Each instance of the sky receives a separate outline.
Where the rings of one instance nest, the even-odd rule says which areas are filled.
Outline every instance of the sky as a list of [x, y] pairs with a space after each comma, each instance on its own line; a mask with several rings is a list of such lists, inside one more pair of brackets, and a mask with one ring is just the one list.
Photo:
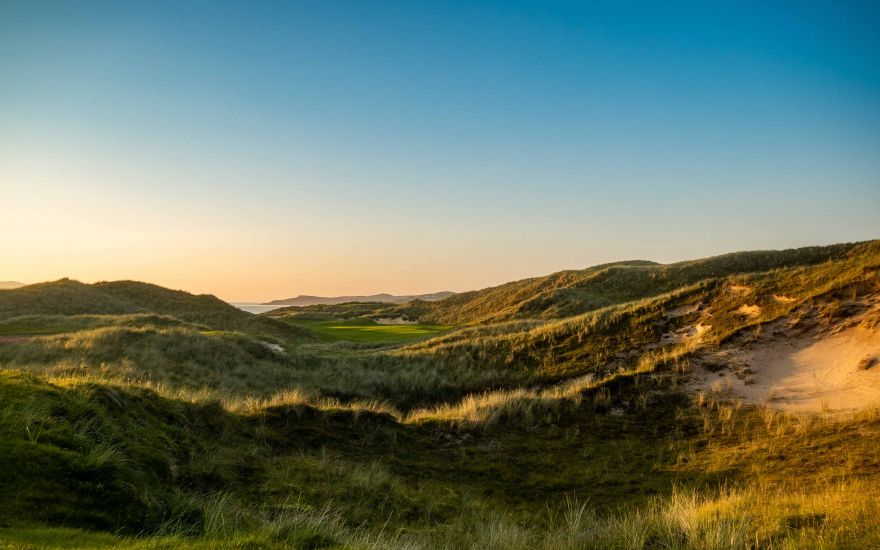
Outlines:
[[880, 4], [873, 2], [519, 2], [325, 1], [303, 2], [60, 2], [7, 0], [0, 3], [0, 279], [33, 282], [69, 277], [85, 281], [135, 279], [239, 301], [261, 301], [305, 294], [415, 293], [480, 288], [516, 279], [622, 259], [683, 260], [738, 250], [783, 248], [880, 238]]

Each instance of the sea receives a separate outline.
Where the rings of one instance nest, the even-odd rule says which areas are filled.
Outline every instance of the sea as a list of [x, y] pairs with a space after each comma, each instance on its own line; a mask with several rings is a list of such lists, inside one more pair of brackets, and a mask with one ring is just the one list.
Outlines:
[[257, 303], [235, 302], [230, 302], [230, 304], [242, 310], [252, 313], [256, 314], [263, 313], [270, 310], [277, 309], [285, 306], [271, 305], [261, 304]]

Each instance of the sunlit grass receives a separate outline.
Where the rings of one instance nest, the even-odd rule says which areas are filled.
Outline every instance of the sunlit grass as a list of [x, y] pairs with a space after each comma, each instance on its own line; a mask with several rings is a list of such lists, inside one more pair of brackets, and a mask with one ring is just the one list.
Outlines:
[[320, 336], [324, 341], [345, 341], [375, 344], [395, 344], [437, 335], [452, 329], [452, 326], [446, 325], [411, 324], [389, 325], [383, 325], [367, 320], [325, 321], [297, 320], [284, 320], [290, 324], [311, 330]]
[[[876, 253], [829, 263], [720, 277], [562, 318], [517, 319], [470, 326], [378, 325], [368, 321], [289, 321], [323, 341], [288, 339], [285, 333], [143, 313], [111, 315], [21, 315], [2, 319], [0, 329], [21, 338], [5, 338], [0, 354], [0, 547], [178, 547], [505, 548], [877, 548], [880, 464], [876, 450], [880, 414], [869, 410], [856, 415], [790, 414], [684, 391], [691, 354], [743, 330], [813, 304], [819, 316], [838, 316], [841, 302], [878, 290]], [[699, 321], [710, 314], [712, 329], [699, 339], [671, 342], [660, 337]], [[748, 301], [761, 304], [761, 316], [745, 317], [736, 313], [745, 298], [731, 287], [749, 287]], [[75, 524], [95, 531], [58, 528]]]

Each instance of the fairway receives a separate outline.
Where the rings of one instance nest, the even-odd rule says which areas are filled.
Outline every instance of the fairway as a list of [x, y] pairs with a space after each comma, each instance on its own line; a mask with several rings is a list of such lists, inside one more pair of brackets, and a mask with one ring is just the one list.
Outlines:
[[420, 324], [398, 325], [381, 325], [369, 320], [358, 319], [342, 321], [336, 320], [332, 321], [286, 320], [290, 324], [312, 330], [322, 339], [326, 341], [348, 341], [362, 343], [385, 343], [390, 344], [406, 342], [439, 334], [454, 327], [448, 325], [434, 325]]

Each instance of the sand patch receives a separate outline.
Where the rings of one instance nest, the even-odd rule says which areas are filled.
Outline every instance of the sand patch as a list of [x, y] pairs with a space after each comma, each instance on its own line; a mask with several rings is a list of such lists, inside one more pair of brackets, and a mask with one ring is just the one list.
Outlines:
[[705, 324], [699, 323], [689, 329], [688, 336], [690, 338], [702, 336], [706, 332], [712, 328], [712, 325]]
[[418, 323], [416, 320], [410, 320], [405, 317], [401, 316], [396, 318], [379, 318], [375, 319], [375, 322], [380, 325], [410, 325]]
[[722, 386], [734, 396], [756, 403], [766, 403], [775, 408], [792, 411], [853, 410], [880, 404], [880, 332], [862, 327], [853, 327], [832, 335], [813, 337], [809, 336], [789, 339], [769, 339], [754, 343], [751, 348], [727, 349], [712, 358], [734, 369], [735, 376], [722, 376], [724, 372], [701, 373], [701, 386], [710, 388], [723, 379]]
[[744, 295], [749, 294], [753, 291], [750, 287], [743, 285], [732, 285], [728, 287], [728, 290], [736, 294]]
[[735, 311], [739, 313], [751, 317], [758, 317], [761, 313], [761, 307], [757, 305], [743, 305]]
[[782, 303], [790, 303], [795, 301], [796, 299], [788, 296], [782, 295], [777, 295], [775, 294], [772, 296], [775, 301]]
[[702, 335], [713, 327], [710, 325], [701, 323], [697, 323], [696, 325], [665, 334], [661, 336], [660, 345], [678, 344], [685, 342], [696, 343], [702, 336]]
[[282, 354], [285, 353], [285, 348], [279, 344], [271, 343], [272, 342], [260, 341], [265, 347], [278, 354]]
[[699, 309], [700, 305], [699, 302], [695, 304], [688, 304], [680, 306], [670, 310], [666, 314], [666, 318], [677, 318], [695, 312]]

